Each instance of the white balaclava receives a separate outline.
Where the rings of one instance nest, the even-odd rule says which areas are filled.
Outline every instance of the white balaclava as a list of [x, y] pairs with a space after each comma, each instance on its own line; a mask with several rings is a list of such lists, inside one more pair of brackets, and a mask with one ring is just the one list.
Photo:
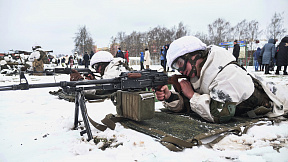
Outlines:
[[113, 60], [113, 56], [110, 52], [104, 51], [99, 51], [95, 53], [92, 57], [90, 61], [90, 65], [92, 66], [97, 63], [102, 62], [111, 62]]
[[206, 50], [206, 44], [205, 44], [199, 39], [193, 36], [185, 36], [175, 40], [171, 43], [169, 48], [167, 52], [167, 62], [169, 67], [171, 68], [171, 65], [175, 59], [188, 53], [200, 50]]

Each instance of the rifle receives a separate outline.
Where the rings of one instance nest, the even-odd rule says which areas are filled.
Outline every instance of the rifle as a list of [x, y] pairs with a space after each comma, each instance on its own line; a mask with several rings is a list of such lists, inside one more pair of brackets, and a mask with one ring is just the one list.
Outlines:
[[162, 72], [158, 72], [155, 70], [147, 70], [143, 71], [122, 72], [120, 76], [116, 78], [110, 79], [93, 80], [75, 81], [64, 81], [53, 83], [32, 84], [28, 84], [28, 82], [23, 72], [20, 73], [20, 84], [11, 85], [5, 86], [0, 86], [0, 91], [15, 90], [28, 90], [31, 88], [37, 88], [58, 87], [62, 87], [64, 91], [69, 92], [75, 92], [75, 106], [74, 127], [75, 130], [78, 126], [79, 107], [80, 107], [84, 124], [86, 129], [80, 132], [80, 135], [83, 136], [83, 134], [87, 133], [88, 139], [86, 140], [90, 141], [93, 138], [92, 135], [88, 120], [89, 117], [86, 111], [86, 107], [84, 99], [84, 90], [96, 89], [107, 90], [112, 90], [135, 91], [139, 91], [148, 88], [152, 88], [156, 89], [159, 86], [168, 84], [168, 75]]
[[27, 70], [26, 72], [31, 75], [43, 74], [48, 75], [54, 75], [55, 73], [64, 74], [70, 74], [72, 73], [72, 69], [76, 70], [81, 74], [82, 74], [87, 77], [90, 73], [93, 76], [101, 77], [93, 73], [97, 73], [90, 70], [91, 69], [83, 68], [56, 68], [54, 69], [46, 69], [43, 71], [29, 71]]
[[43, 71], [37, 71], [33, 70], [35, 71], [27, 70], [26, 71], [27, 73], [31, 75], [54, 75], [54, 70], [52, 69], [46, 69]]
[[87, 68], [55, 68], [54, 71], [54, 73], [65, 74], [70, 74], [72, 73], [72, 69], [77, 70], [79, 73], [85, 75], [83, 76], [88, 76], [90, 74], [93, 76], [98, 76], [93, 73], [97, 73], [95, 72], [94, 72]]

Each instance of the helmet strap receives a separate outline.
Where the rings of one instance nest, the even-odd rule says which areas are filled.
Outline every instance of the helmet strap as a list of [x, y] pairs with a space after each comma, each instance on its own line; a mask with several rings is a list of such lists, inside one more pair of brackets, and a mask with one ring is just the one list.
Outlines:
[[197, 54], [193, 60], [192, 61], [191, 56], [188, 60], [190, 64], [191, 64], [192, 68], [188, 75], [189, 77], [193, 77], [192, 76], [194, 73], [196, 77], [197, 76], [197, 72], [196, 65], [197, 60], [201, 58], [201, 57], [198, 53], [198, 56]]

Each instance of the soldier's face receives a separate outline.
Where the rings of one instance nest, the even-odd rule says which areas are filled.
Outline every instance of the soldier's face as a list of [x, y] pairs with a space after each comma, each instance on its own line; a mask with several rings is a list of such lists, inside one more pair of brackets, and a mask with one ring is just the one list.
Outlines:
[[[186, 67], [184, 71], [179, 71], [180, 73], [186, 76], [190, 76], [189, 75], [192, 70], [193, 66], [195, 66], [197, 73], [195, 74], [194, 72], [191, 77], [192, 78], [196, 77], [194, 76], [200, 77], [200, 73], [202, 68], [199, 66], [200, 64], [203, 60], [203, 58], [201, 58], [197, 60], [195, 65], [191, 65], [191, 64], [188, 60], [186, 66]], [[196, 56], [197, 55], [195, 55], [190, 58], [193, 60], [194, 60]]]
[[96, 68], [96, 72], [99, 73], [101, 72], [101, 66], [100, 65]]

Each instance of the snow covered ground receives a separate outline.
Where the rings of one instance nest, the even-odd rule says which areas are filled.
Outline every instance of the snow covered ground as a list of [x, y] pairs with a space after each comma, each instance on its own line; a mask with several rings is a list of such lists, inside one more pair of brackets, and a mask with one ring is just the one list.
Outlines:
[[[104, 144], [101, 142], [96, 145], [93, 141], [87, 142], [85, 139], [87, 138], [86, 133], [82, 138], [79, 134], [80, 130], [72, 130], [74, 119], [74, 103], [61, 100], [56, 96], [51, 95], [47, 92], [60, 89], [59, 88], [44, 88], [19, 91], [0, 91], [0, 162], [23, 161], [35, 162], [44, 161], [97, 161], [101, 160], [110, 161], [212, 161], [255, 161], [259, 162], [264, 161], [288, 161], [288, 122], [283, 122], [279, 124], [267, 124], [260, 126], [255, 126], [250, 129], [247, 134], [240, 136], [230, 135], [226, 137], [211, 149], [204, 146], [194, 147], [190, 149], [186, 149], [182, 152], [171, 152], [150, 136], [128, 129], [117, 123], [115, 131], [108, 128], [105, 132], [101, 132], [92, 127], [92, 134], [100, 138], [115, 139], [111, 146], [120, 145], [116, 148], [108, 148], [104, 151], [99, 148]], [[90, 117], [99, 122], [109, 113], [116, 114], [115, 107], [109, 99], [101, 103], [86, 103]], [[69, 81], [69, 75], [64, 74], [53, 76], [26, 76], [30, 84], [66, 81]], [[278, 75], [280, 76], [270, 75], [264, 76], [262, 72], [255, 72], [271, 81], [288, 87], [288, 76]], [[0, 86], [6, 85], [19, 84], [19, 76], [6, 76], [0, 75]], [[162, 108], [162, 103], [156, 102], [156, 109]], [[159, 69], [161, 66], [152, 66], [151, 69]], [[248, 71], [254, 72], [253, 67], [248, 67]], [[133, 68], [138, 70], [138, 66]]]

